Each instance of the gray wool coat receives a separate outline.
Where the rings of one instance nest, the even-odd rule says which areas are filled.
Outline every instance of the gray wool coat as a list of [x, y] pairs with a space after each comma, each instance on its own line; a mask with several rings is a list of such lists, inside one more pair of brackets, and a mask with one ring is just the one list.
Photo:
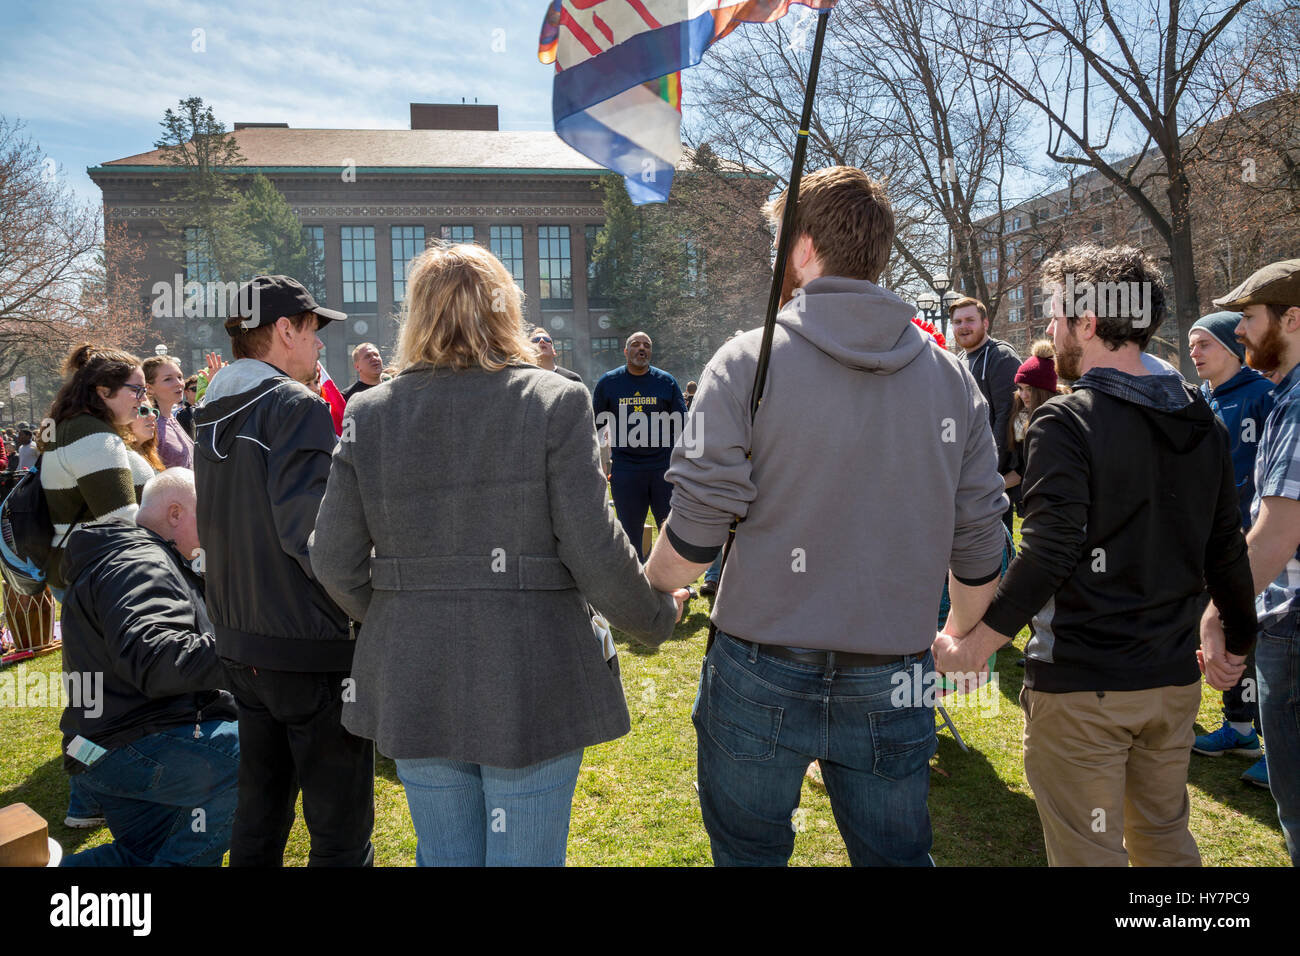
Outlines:
[[342, 724], [392, 758], [444, 758], [506, 768], [518, 768], [621, 736], [631, 729], [616, 658], [607, 663], [592, 627], [588, 601], [617, 627], [653, 646], [672, 635], [676, 609], [672, 596], [652, 589], [627, 536], [609, 508], [588, 393], [582, 385], [531, 365], [496, 371], [414, 368], [349, 400], [338, 446], [310, 545], [312, 571], [338, 604], [362, 624], [354, 657], [352, 693], [345, 696]]

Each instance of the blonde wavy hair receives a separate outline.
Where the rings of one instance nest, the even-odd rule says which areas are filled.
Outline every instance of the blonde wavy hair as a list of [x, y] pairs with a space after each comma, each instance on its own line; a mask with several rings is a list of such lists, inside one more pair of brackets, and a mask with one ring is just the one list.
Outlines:
[[419, 365], [465, 370], [477, 366], [491, 373], [517, 363], [534, 364], [534, 349], [523, 331], [522, 308], [523, 296], [507, 268], [484, 247], [468, 244], [431, 246], [407, 265], [407, 289], [397, 347], [396, 365], [402, 370]]

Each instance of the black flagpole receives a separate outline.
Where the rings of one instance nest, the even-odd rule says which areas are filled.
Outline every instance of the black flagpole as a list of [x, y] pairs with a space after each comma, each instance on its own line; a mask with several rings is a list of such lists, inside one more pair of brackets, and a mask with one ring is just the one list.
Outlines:
[[[778, 237], [777, 254], [750, 406], [750, 416], [753, 423], [762, 401], [785, 271], [792, 239], [791, 233], [805, 158], [813, 105], [824, 38], [831, 9], [819, 12], [809, 72], [785, 203]], [[720, 571], [724, 568], [734, 542], [737, 522], [733, 520], [723, 550]], [[712, 647], [716, 633], [716, 626], [710, 618], [706, 652]]]

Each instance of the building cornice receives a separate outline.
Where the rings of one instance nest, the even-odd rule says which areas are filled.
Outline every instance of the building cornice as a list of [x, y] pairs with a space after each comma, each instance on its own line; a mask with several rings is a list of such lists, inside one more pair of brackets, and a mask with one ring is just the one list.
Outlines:
[[[303, 223], [316, 219], [351, 219], [366, 218], [383, 219], [424, 218], [484, 219], [489, 218], [605, 218], [602, 204], [578, 205], [481, 205], [356, 203], [351, 204], [317, 203], [290, 206]], [[139, 219], [161, 219], [171, 209], [168, 203], [144, 205], [108, 205], [110, 214]]]
[[[233, 174], [287, 174], [339, 176], [341, 170], [345, 169], [358, 175], [456, 175], [464, 178], [506, 176], [573, 176], [595, 178], [607, 174], [606, 170], [552, 168], [438, 167], [348, 167], [340, 164], [320, 167], [294, 166], [255, 166], [221, 167], [222, 172]], [[187, 172], [187, 167], [163, 165], [105, 165], [86, 168], [88, 175], [111, 175], [117, 173], [144, 173], [154, 175], [170, 175]]]

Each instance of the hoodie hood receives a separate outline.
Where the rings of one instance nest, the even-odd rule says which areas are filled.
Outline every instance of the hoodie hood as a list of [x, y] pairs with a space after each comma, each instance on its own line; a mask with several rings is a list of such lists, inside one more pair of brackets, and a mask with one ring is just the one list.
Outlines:
[[1216, 418], [1197, 388], [1187, 384], [1179, 377], [1160, 374], [1135, 376], [1110, 368], [1093, 368], [1086, 373], [1074, 384], [1074, 389], [1092, 389], [1132, 405], [1139, 409], [1177, 453], [1184, 453], [1194, 448], [1212, 432]]
[[226, 457], [242, 425], [252, 414], [258, 403], [271, 394], [285, 388], [306, 388], [270, 364], [254, 359], [240, 359], [218, 371], [205, 393], [203, 403], [195, 409], [196, 453], [220, 459]]
[[70, 583], [76, 580], [89, 566], [133, 548], [155, 549], [160, 547], [171, 549], [179, 559], [179, 554], [165, 539], [148, 529], [122, 519], [109, 519], [83, 524], [69, 537], [64, 558], [64, 579]]
[[894, 294], [868, 281], [824, 276], [809, 282], [778, 314], [777, 321], [792, 333], [798, 335], [841, 364], [850, 368], [881, 374], [891, 374], [906, 366], [932, 344], [933, 340], [911, 321], [916, 309]]
[[273, 377], [287, 377], [283, 372], [268, 363], [254, 359], [239, 359], [229, 365], [222, 368], [212, 379], [204, 395], [202, 407], [225, 398], [242, 394]]

